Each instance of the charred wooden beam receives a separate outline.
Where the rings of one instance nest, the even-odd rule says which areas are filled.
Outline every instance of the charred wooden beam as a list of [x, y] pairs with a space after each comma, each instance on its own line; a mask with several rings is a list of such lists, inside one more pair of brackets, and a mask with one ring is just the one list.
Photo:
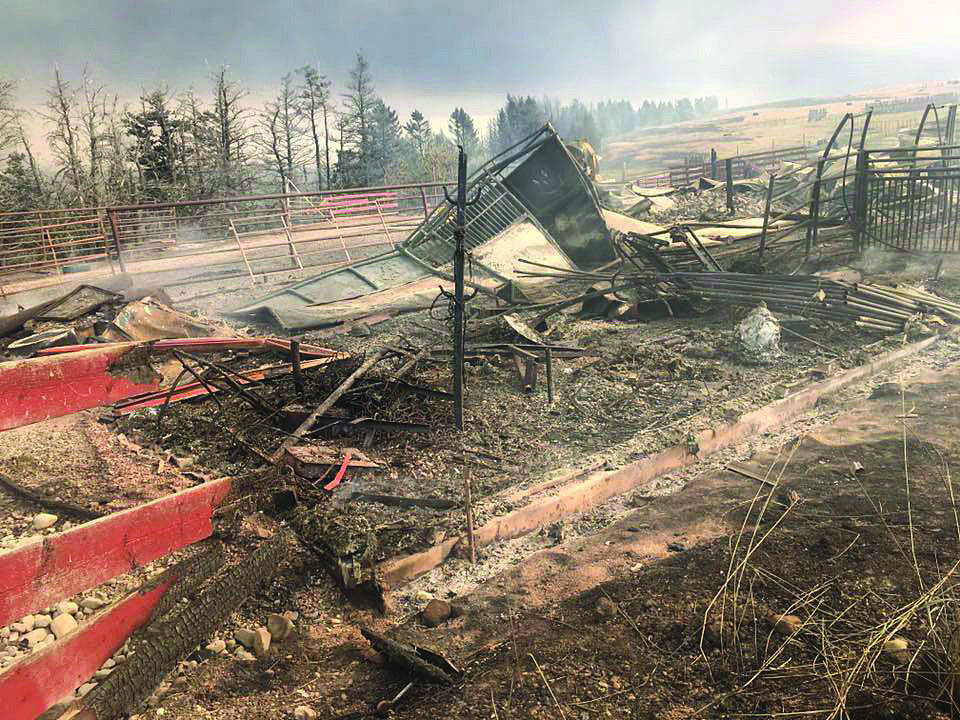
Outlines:
[[200, 589], [179, 597], [180, 601], [168, 612], [152, 621], [134, 641], [132, 655], [81, 701], [82, 712], [75, 716], [76, 720], [111, 720], [133, 712], [153, 691], [170, 671], [195, 648], [208, 638], [248, 596], [271, 581], [288, 549], [288, 533], [278, 533], [237, 564], [226, 568]]

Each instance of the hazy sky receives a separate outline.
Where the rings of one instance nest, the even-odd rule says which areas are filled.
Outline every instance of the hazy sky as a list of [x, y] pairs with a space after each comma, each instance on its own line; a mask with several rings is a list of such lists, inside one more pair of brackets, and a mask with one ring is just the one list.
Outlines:
[[311, 62], [341, 85], [357, 51], [368, 57], [378, 92], [405, 117], [416, 106], [437, 124], [458, 104], [480, 118], [490, 116], [507, 92], [595, 100], [613, 97], [666, 99], [714, 94], [733, 105], [778, 98], [834, 94], [914, 81], [960, 77], [960, 0], [793, 0], [577, 0], [482, 0], [466, 3], [402, 0], [228, 0], [0, 0], [0, 77], [19, 79], [23, 105], [38, 101], [56, 63], [73, 79], [86, 64], [101, 82], [132, 100], [140, 88], [163, 83], [176, 90], [192, 86], [205, 94], [210, 71], [223, 63], [260, 98], [268, 95], [282, 73]]

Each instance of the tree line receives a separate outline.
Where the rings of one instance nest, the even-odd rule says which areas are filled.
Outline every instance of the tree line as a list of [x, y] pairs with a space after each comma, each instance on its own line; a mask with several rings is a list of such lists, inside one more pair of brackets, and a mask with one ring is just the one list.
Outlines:
[[134, 106], [121, 105], [119, 98], [85, 71], [74, 81], [57, 69], [35, 120], [43, 123], [49, 161], [40, 162], [24, 128], [28, 113], [16, 105], [16, 84], [0, 79], [0, 211], [200, 199], [261, 192], [317, 190], [451, 179], [456, 173], [457, 145], [463, 145], [473, 168], [549, 122], [567, 139], [585, 138], [599, 149], [604, 140], [640, 127], [684, 120], [717, 110], [716, 97], [655, 103], [647, 100], [635, 109], [626, 99], [589, 104], [509, 95], [482, 134], [465, 108], [454, 108], [443, 129], [435, 129], [418, 109], [404, 122], [377, 92], [369, 62], [358, 54], [343, 87], [338, 89], [316, 66], [306, 65], [281, 77], [272, 98], [259, 107], [252, 104], [249, 91], [223, 67], [212, 74], [206, 94], [159, 87], [143, 91]]

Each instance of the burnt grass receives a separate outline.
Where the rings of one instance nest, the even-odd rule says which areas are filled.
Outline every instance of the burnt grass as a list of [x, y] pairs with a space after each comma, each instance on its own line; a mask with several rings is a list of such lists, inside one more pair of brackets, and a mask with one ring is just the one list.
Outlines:
[[[421, 692], [400, 717], [490, 718], [497, 718], [560, 717], [555, 698], [567, 718], [621, 717], [640, 718], [722, 717], [829, 716], [836, 703], [835, 685], [864, 651], [868, 634], [921, 594], [921, 586], [929, 588], [959, 559], [957, 530], [946, 487], [946, 469], [938, 447], [911, 439], [908, 443], [912, 493], [909, 514], [904, 490], [902, 442], [891, 440], [858, 447], [858, 456], [870, 458], [866, 471], [846, 474], [837, 468], [852, 466], [848, 448], [815, 448], [806, 463], [794, 460], [785, 473], [785, 489], [774, 491], [764, 512], [765, 493], [755, 505], [734, 509], [732, 520], [746, 524], [737, 549], [734, 536], [674, 554], [639, 574], [604, 584], [557, 606], [524, 613], [522, 597], [515, 600], [514, 632], [499, 631], [499, 645], [473, 659], [464, 682], [456, 691]], [[902, 668], [889, 653], [879, 653], [870, 673], [860, 672], [846, 699], [846, 718], [948, 718], [948, 706], [929, 683], [909, 688], [902, 682]], [[932, 632], [921, 612], [897, 633], [912, 648], [935, 648], [957, 629], [953, 582], [937, 596], [948, 598], [950, 607]], [[736, 607], [733, 581], [711, 606], [732, 566], [743, 557], [747, 543], [768, 533], [741, 573]], [[773, 631], [770, 613], [797, 615], [802, 624], [794, 636]], [[910, 517], [913, 521], [916, 566], [910, 552]], [[549, 684], [549, 690], [531, 657], [535, 657]]]
[[[465, 629], [477, 630], [486, 640], [479, 648], [436, 645], [464, 670], [464, 676], [450, 689], [417, 683], [390, 716], [398, 718], [708, 718], [829, 717], [836, 706], [836, 687], [863, 652], [870, 633], [937, 581], [960, 558], [954, 515], [945, 481], [958, 470], [943, 463], [944, 447], [912, 439], [906, 444], [912, 485], [909, 512], [903, 487], [903, 442], [893, 439], [857, 446], [829, 447], [806, 441], [784, 471], [782, 489], [758, 491], [756, 502], [737, 503], [730, 511], [730, 520], [746, 528], [736, 535], [687, 549], [562, 602], [539, 607], [525, 606], [523, 595], [508, 595], [467, 616]], [[372, 718], [377, 701], [393, 697], [411, 678], [401, 671], [363, 660], [359, 649], [366, 644], [356, 632], [341, 643], [317, 642], [303, 634], [268, 665], [246, 666], [216, 657], [202, 664], [197, 675], [164, 703], [173, 718], [206, 717], [289, 718], [301, 687], [309, 687], [320, 719]], [[868, 672], [860, 672], [846, 697], [845, 718], [950, 718], [948, 706], [931, 684], [906, 686], [901, 663], [879, 651]], [[921, 612], [897, 632], [912, 648], [935, 648], [956, 630], [955, 588], [951, 582], [937, 596], [949, 601], [933, 632]], [[309, 578], [309, 568], [278, 577], [271, 589], [248, 600], [241, 612], [258, 616]], [[784, 635], [772, 630], [770, 613], [794, 614], [802, 621], [796, 634]], [[752, 539], [761, 537], [742, 573], [730, 573]], [[733, 581], [722, 594], [725, 577], [740, 579], [735, 603]], [[851, 470], [854, 458], [868, 459], [862, 472]], [[390, 634], [403, 640], [408, 629], [401, 623]], [[910, 551], [911, 518], [917, 562]]]

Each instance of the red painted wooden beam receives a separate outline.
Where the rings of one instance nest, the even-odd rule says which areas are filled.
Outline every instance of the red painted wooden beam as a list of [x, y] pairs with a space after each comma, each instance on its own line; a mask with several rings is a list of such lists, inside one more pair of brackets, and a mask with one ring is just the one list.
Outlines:
[[0, 363], [0, 431], [45, 420], [104, 405], [138, 394], [156, 390], [161, 387], [162, 377], [144, 362], [136, 362], [128, 354], [136, 348], [132, 345], [123, 344], [104, 348], [85, 350], [69, 354]]
[[172, 551], [209, 537], [212, 531], [212, 513], [230, 491], [231, 479], [224, 478], [167, 496], [143, 505], [88, 522], [64, 532], [33, 541], [0, 554], [0, 626], [8, 623], [161, 557]]
[[153, 610], [176, 578], [169, 577], [152, 589], [131, 594], [98, 616], [94, 616], [65, 637], [0, 673], [0, 699], [2, 703], [0, 714], [6, 720], [32, 720], [65, 697], [92, 676], [101, 665], [119, 649], [130, 635], [148, 621]]

